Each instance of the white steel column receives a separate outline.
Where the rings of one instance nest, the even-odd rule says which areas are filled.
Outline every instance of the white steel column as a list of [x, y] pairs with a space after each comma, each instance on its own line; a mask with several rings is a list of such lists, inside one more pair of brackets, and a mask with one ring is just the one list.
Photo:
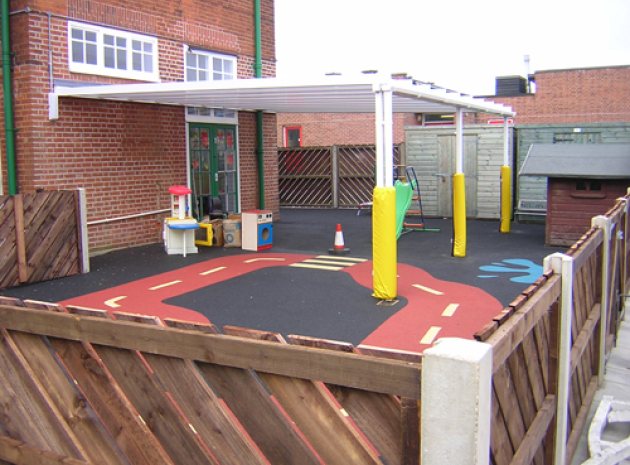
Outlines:
[[393, 185], [393, 144], [392, 91], [389, 86], [380, 85], [374, 89], [375, 99], [375, 118], [376, 140], [376, 187], [389, 187]]
[[508, 118], [504, 116], [503, 121], [503, 166], [510, 166], [509, 151], [509, 131]]
[[463, 173], [463, 168], [464, 164], [463, 159], [464, 154], [463, 151], [463, 112], [461, 108], [457, 108], [455, 116], [456, 136], [455, 146], [456, 148], [456, 166], [455, 173]]

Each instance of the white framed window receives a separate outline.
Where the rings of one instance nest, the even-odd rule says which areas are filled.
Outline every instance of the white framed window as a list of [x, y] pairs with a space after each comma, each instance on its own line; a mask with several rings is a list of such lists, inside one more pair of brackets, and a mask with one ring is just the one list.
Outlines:
[[236, 78], [236, 57], [228, 55], [226, 55], [185, 47], [185, 80], [190, 82], [193, 81], [206, 81], [229, 80]]
[[[185, 78], [186, 82], [230, 80], [236, 79], [237, 59], [233, 56], [215, 53], [208, 51], [195, 49], [191, 47], [184, 46]], [[214, 123], [237, 124], [238, 120], [238, 116], [236, 111], [228, 109], [197, 107], [187, 107], [186, 116], [186, 120], [190, 122], [201, 122]]]
[[119, 30], [69, 21], [68, 26], [68, 41], [69, 71], [74, 72], [156, 82], [159, 81], [158, 52], [158, 42], [157, 38]]

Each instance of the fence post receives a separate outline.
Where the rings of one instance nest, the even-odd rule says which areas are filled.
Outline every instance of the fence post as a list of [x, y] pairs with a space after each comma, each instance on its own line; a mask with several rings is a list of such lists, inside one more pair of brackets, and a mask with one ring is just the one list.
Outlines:
[[455, 338], [444, 338], [423, 352], [421, 392], [421, 464], [426, 465], [488, 465], [490, 458], [490, 445], [492, 370], [492, 345], [475, 341]]
[[610, 310], [609, 292], [610, 282], [610, 249], [612, 229], [612, 219], [604, 215], [599, 215], [592, 218], [592, 227], [603, 230], [602, 270], [601, 285], [600, 310], [599, 352], [598, 363], [598, 382], [601, 387], [604, 376], [605, 366], [606, 346], [608, 317]]
[[331, 180], [332, 186], [331, 184], [332, 192], [333, 208], [339, 208], [339, 176], [338, 153], [338, 146], [334, 144], [331, 148], [332, 179]]
[[15, 238], [17, 263], [18, 269], [18, 279], [19, 283], [27, 283], [29, 276], [29, 269], [26, 254], [26, 243], [24, 217], [24, 207], [22, 194], [16, 194], [13, 196], [14, 204]]
[[88, 273], [90, 270], [88, 237], [87, 214], [87, 208], [85, 188], [78, 188], [77, 217], [78, 236], [79, 244], [79, 256], [81, 273]]
[[544, 262], [544, 268], [545, 272], [552, 270], [561, 276], [561, 296], [558, 335], [558, 350], [556, 398], [557, 402], [555, 440], [553, 465], [565, 465], [567, 452], [568, 426], [569, 400], [569, 392], [571, 377], [571, 362], [570, 357], [572, 345], [571, 334], [571, 328], [573, 313], [573, 257], [560, 253], [556, 253], [545, 257]]

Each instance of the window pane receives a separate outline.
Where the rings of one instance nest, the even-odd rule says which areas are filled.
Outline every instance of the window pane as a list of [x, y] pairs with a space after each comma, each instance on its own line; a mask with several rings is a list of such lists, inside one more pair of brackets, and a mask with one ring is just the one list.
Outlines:
[[220, 73], [215, 73], [217, 72], [213, 73], [213, 80], [222, 80], [222, 74]]
[[204, 55], [198, 55], [198, 60], [199, 64], [198, 65], [200, 69], [207, 70], [208, 68], [208, 57]]
[[96, 44], [93, 44], [89, 43], [87, 44], [86, 45], [86, 62], [87, 64], [96, 65], [97, 63], [97, 48]]
[[199, 73], [199, 80], [202, 81], [207, 81], [208, 79], [208, 72], [204, 70], [200, 70]]
[[189, 81], [196, 81], [196, 71], [193, 69], [187, 68], [186, 73], [186, 80]]
[[132, 40], [132, 50], [137, 51], [141, 51], [142, 49], [141, 45], [143, 44], [140, 41], [136, 40]]
[[134, 71], [142, 71], [142, 55], [139, 53], [133, 53], [132, 56], [132, 66]]
[[104, 63], [105, 67], [110, 68], [114, 68], [115, 66], [114, 51], [111, 47], [107, 47], [105, 48], [104, 49]]
[[196, 65], [196, 55], [195, 55], [191, 53], [187, 53], [186, 56], [186, 66], [189, 67], [195, 67]]
[[126, 48], [126, 39], [122, 37], [117, 37], [116, 39], [116, 43], [117, 47]]
[[222, 60], [218, 58], [213, 58], [213, 69], [215, 73], [217, 72], [221, 72], [222, 70]]
[[78, 63], [82, 63], [84, 62], [83, 45], [81, 42], [72, 41], [72, 61]]
[[106, 45], [114, 45], [114, 36], [109, 35], [105, 34], [103, 37], [104, 43]]
[[79, 29], [72, 29], [71, 32], [71, 36], [74, 40], [75, 39], [83, 40], [83, 31]]
[[89, 42], [93, 42], [95, 43], [97, 39], [96, 37], [96, 33], [93, 31], [85, 31], [85, 40]]
[[144, 51], [149, 54], [152, 54], [153, 52], [153, 44], [149, 42], [145, 42], [144, 45]]
[[149, 73], [153, 72], [153, 60], [151, 55], [145, 55], [144, 58], [144, 71]]
[[122, 49], [118, 49], [120, 50], [117, 50], [117, 68], [123, 70], [127, 69], [126, 50]]
[[225, 73], [227, 79], [228, 75], [230, 78], [233, 77], [234, 73], [233, 68], [233, 62], [228, 60], [226, 60], [223, 62], [224, 68], [224, 75]]

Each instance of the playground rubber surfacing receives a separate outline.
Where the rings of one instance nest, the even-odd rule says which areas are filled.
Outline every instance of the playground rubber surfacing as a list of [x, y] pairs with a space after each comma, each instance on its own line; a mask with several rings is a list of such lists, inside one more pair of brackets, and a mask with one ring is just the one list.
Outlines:
[[[114, 252], [92, 259], [92, 273], [4, 291], [6, 295], [114, 311], [145, 314], [199, 322], [211, 322], [218, 326], [235, 325], [287, 334], [295, 334], [409, 351], [421, 351], [443, 336], [470, 338], [541, 274], [542, 258], [558, 250], [544, 246], [544, 225], [515, 225], [512, 234], [498, 233], [498, 221], [469, 221], [468, 253], [466, 258], [450, 257], [450, 220], [428, 220], [429, 226], [441, 232], [411, 232], [402, 236], [398, 243], [398, 299], [392, 302], [382, 302], [372, 298], [371, 219], [368, 214], [357, 215], [353, 210], [282, 210], [280, 221], [274, 224], [274, 245], [271, 250], [259, 253], [244, 252], [239, 249], [200, 248], [200, 253], [183, 257], [165, 255], [161, 244]], [[343, 224], [345, 244], [351, 253], [340, 258], [326, 253], [333, 244], [336, 223]]]

